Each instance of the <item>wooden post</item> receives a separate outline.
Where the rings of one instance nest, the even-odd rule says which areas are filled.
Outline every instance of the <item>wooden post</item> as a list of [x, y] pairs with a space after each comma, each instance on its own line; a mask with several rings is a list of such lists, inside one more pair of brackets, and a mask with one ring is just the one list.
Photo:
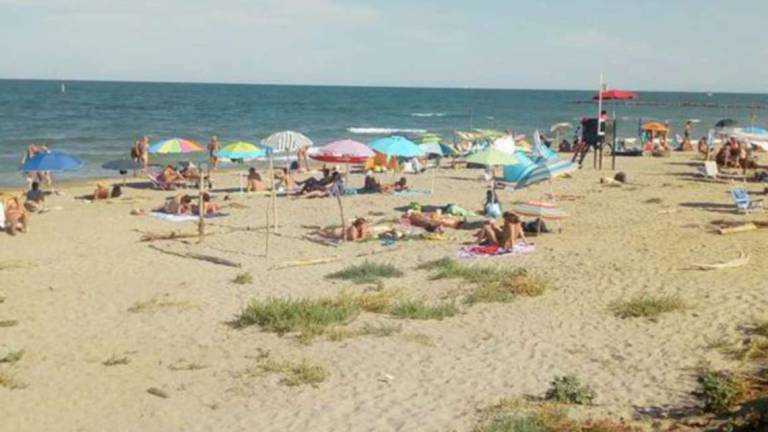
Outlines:
[[270, 211], [271, 199], [265, 207], [266, 211], [265, 212], [265, 227], [266, 233], [265, 254], [266, 259], [269, 257], [270, 241]]
[[334, 189], [336, 190], [336, 197], [340, 212], [342, 231], [342, 240], [346, 242], [347, 241], [346, 220], [344, 214], [343, 204], [341, 198], [342, 190], [338, 185], [334, 185]]
[[204, 170], [202, 165], [200, 169], [199, 188], [199, 207], [198, 211], [199, 215], [198, 228], [198, 243], [202, 243], [204, 239], [205, 231], [205, 215], [206, 211], [204, 199]]

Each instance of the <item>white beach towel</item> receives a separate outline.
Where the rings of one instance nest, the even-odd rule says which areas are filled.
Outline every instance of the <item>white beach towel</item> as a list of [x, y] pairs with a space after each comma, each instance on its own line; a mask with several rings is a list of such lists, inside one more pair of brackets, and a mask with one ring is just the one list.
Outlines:
[[[151, 216], [164, 221], [173, 222], [195, 222], [199, 220], [199, 216], [195, 215], [181, 215], [171, 214], [159, 212], [151, 212], [150, 214]], [[222, 213], [217, 214], [205, 216], [205, 219], [208, 219], [226, 216], [226, 214]]]

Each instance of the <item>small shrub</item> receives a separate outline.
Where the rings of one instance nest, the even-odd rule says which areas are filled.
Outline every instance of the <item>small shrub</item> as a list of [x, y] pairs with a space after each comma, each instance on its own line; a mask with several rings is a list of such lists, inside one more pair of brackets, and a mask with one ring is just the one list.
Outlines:
[[11, 351], [6, 354], [2, 357], [0, 357], [0, 363], [15, 363], [19, 361], [23, 356], [24, 354], [24, 350], [20, 350], [18, 351]]
[[130, 359], [126, 356], [121, 356], [123, 357], [118, 356], [114, 353], [112, 356], [102, 362], [102, 365], [107, 366], [125, 365], [129, 363]]
[[353, 298], [354, 303], [361, 309], [367, 312], [376, 313], [387, 313], [391, 308], [395, 300], [400, 294], [400, 290], [382, 290], [375, 292], [369, 292], [358, 295]]
[[244, 272], [246, 273], [241, 273], [236, 276], [233, 280], [233, 283], [241, 285], [245, 285], [253, 283], [253, 277], [251, 273], [249, 272]]
[[675, 295], [669, 295], [653, 297], [648, 295], [642, 295], [626, 301], [618, 301], [609, 305], [609, 309], [619, 318], [635, 318], [640, 317], [651, 318], [655, 318], [664, 313], [685, 309], [686, 305], [680, 297]]
[[311, 335], [321, 333], [324, 328], [331, 325], [347, 322], [357, 314], [357, 306], [347, 298], [337, 299], [289, 299], [269, 298], [265, 300], [255, 300], [246, 306], [237, 320], [237, 324], [241, 326], [258, 325], [265, 331], [282, 334], [290, 332], [301, 332]]
[[403, 272], [398, 269], [394, 266], [390, 264], [379, 264], [366, 261], [364, 263], [347, 267], [340, 271], [325, 276], [330, 279], [348, 280], [358, 284], [362, 284], [375, 283], [384, 278], [395, 278], [403, 276]]
[[546, 393], [545, 398], [556, 402], [583, 405], [590, 405], [596, 396], [595, 391], [586, 384], [582, 384], [576, 376], [570, 375], [557, 377], [551, 382], [550, 387]]
[[474, 428], [472, 432], [548, 432], [579, 431], [577, 424], [568, 418], [567, 413], [561, 407], [543, 406], [529, 408], [514, 402], [515, 409], [505, 406], [505, 400], [498, 404], [484, 410], [479, 424]]
[[700, 402], [705, 412], [720, 414], [727, 411], [731, 407], [735, 405], [744, 393], [744, 386], [733, 376], [730, 373], [705, 370], [697, 377], [697, 387], [693, 394]]
[[432, 319], [442, 320], [443, 318], [455, 316], [459, 311], [454, 303], [445, 303], [434, 305], [429, 305], [422, 301], [410, 301], [402, 301], [392, 308], [391, 313], [393, 316], [401, 318], [427, 320]]
[[271, 360], [266, 360], [258, 366], [262, 373], [278, 373], [283, 375], [282, 383], [290, 387], [304, 385], [310, 385], [314, 387], [326, 380], [330, 374], [321, 366], [312, 364], [305, 360], [295, 363], [284, 361], [280, 362]]

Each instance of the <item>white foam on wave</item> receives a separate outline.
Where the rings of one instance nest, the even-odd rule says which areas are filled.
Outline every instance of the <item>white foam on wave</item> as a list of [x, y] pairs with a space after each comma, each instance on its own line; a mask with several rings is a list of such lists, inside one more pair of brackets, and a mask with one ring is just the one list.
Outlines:
[[428, 132], [424, 129], [412, 129], [404, 128], [406, 129], [396, 128], [369, 128], [355, 127], [351, 127], [346, 130], [352, 134], [371, 135], [386, 135], [400, 133], [408, 133], [419, 134]]
[[411, 113], [411, 116], [416, 117], [443, 117], [447, 114], [446, 113], [440, 112], [429, 112], [423, 113], [417, 112], [415, 113]]

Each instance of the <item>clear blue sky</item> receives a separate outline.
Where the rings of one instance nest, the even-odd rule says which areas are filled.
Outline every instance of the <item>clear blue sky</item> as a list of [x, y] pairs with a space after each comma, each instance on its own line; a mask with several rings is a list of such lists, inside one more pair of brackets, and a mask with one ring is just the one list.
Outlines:
[[639, 90], [732, 91], [768, 93], [768, 0], [474, 0], [67, 0], [0, 0], [0, 78], [30, 78], [261, 83], [577, 89], [596, 88], [599, 72], [604, 71], [611, 86]]

